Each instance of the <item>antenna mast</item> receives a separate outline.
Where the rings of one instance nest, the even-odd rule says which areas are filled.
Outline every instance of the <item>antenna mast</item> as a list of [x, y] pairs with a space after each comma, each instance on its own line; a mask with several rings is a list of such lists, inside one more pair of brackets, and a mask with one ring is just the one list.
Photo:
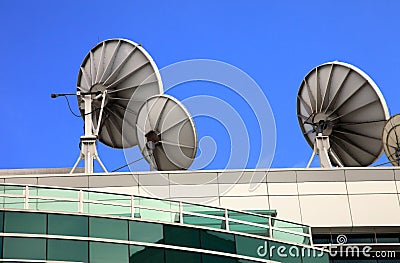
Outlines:
[[[78, 91], [76, 96], [80, 96], [83, 102], [84, 106], [84, 135], [80, 137], [81, 147], [80, 155], [77, 160], [70, 173], [72, 174], [82, 159], [84, 160], [85, 166], [85, 173], [90, 174], [94, 172], [94, 160], [97, 160], [104, 172], [109, 173], [100, 159], [97, 150], [96, 143], [101, 122], [103, 114], [104, 107], [107, 91], [99, 94], [98, 92], [94, 93], [84, 93]], [[93, 125], [92, 110], [92, 96], [98, 94], [95, 98], [94, 99], [102, 98], [101, 106], [100, 111], [100, 116], [95, 130]]]

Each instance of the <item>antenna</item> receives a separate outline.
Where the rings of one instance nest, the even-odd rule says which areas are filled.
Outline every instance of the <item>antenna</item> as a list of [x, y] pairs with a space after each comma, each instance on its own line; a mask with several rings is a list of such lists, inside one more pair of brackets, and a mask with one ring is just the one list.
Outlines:
[[399, 114], [392, 116], [386, 123], [383, 129], [382, 140], [384, 151], [391, 164], [394, 166], [400, 166], [400, 114]]
[[[110, 39], [102, 42], [93, 47], [82, 62], [77, 81], [77, 96], [79, 108], [85, 124], [84, 134], [81, 138], [81, 150], [80, 155], [70, 173], [73, 173], [80, 161], [85, 159], [85, 173], [93, 173], [93, 163], [96, 159], [106, 173], [107, 171], [97, 154], [96, 145], [97, 138], [104, 144], [113, 148], [127, 148], [137, 145], [135, 124], [139, 108], [147, 98], [163, 92], [162, 84], [158, 69], [151, 57], [141, 46], [129, 40], [121, 39]], [[121, 129], [123, 122], [130, 124], [130, 128]], [[127, 104], [132, 99], [133, 103]]]
[[151, 169], [156, 169], [160, 171], [171, 170], [184, 170], [190, 167], [196, 155], [197, 149], [197, 134], [193, 120], [186, 108], [177, 100], [174, 97], [166, 95], [157, 95], [148, 99], [142, 106], [139, 111], [137, 119], [137, 138], [140, 149], [144, 157], [150, 165]]
[[309, 167], [315, 155], [319, 154], [320, 166], [324, 168], [330, 168], [334, 165], [339, 166], [368, 166], [378, 159], [382, 152], [382, 129], [390, 115], [384, 99], [377, 86], [369, 76], [355, 66], [342, 62], [334, 61], [317, 66], [306, 75], [299, 88], [297, 99], [297, 114], [299, 123], [305, 139], [314, 150], [307, 167]]

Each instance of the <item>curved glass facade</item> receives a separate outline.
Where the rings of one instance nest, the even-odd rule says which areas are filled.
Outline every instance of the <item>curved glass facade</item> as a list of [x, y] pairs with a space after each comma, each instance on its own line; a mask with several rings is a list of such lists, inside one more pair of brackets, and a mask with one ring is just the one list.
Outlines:
[[214, 230], [210, 228], [170, 223], [151, 222], [140, 219], [130, 219], [66, 213], [49, 213], [34, 211], [15, 211], [1, 210], [0, 215], [0, 240], [1, 246], [0, 255], [3, 260], [26, 262], [32, 261], [39, 262], [55, 261], [72, 262], [111, 262], [115, 263], [122, 262], [194, 262], [198, 263], [217, 262], [266, 262], [270, 260], [281, 262], [328, 262], [328, 255], [304, 245], [291, 244], [271, 239], [258, 237], [254, 235], [235, 233], [225, 230]]
[[9, 209], [20, 209], [40, 211], [46, 211], [111, 216], [118, 216], [130, 218], [139, 218], [147, 220], [175, 223], [193, 226], [203, 226], [209, 228], [221, 229], [267, 237], [282, 241], [305, 245], [312, 245], [311, 231], [309, 226], [278, 219], [270, 216], [248, 212], [196, 204], [147, 197], [122, 194], [114, 194], [80, 189], [60, 188], [45, 186], [32, 186], [24, 185], [0, 184], [0, 208]]

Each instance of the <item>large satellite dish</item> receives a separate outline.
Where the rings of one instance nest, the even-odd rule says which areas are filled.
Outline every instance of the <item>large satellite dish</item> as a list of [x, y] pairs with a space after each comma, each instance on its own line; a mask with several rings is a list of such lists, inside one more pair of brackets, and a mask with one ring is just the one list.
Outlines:
[[[135, 126], [138, 112], [143, 102], [152, 96], [163, 92], [161, 79], [157, 67], [148, 53], [139, 45], [131, 41], [123, 39], [110, 39], [97, 44], [87, 55], [81, 65], [77, 83], [77, 93], [78, 103], [85, 125], [85, 132], [81, 139], [81, 153], [71, 172], [73, 172], [81, 160], [85, 159], [85, 173], [93, 173], [93, 163], [95, 158], [106, 172], [108, 172], [98, 156], [96, 146], [97, 139], [109, 146], [115, 148], [127, 148], [137, 145], [136, 132]], [[123, 130], [123, 123], [127, 124]], [[52, 97], [59, 96], [53, 93]]]
[[384, 127], [383, 132], [382, 139], [384, 151], [387, 157], [394, 167], [395, 166], [400, 166], [400, 114], [399, 114], [392, 116], [387, 122]]
[[157, 95], [148, 99], [142, 106], [139, 111], [137, 119], [137, 138], [140, 150], [152, 169], [156, 169], [161, 171], [170, 170], [183, 170], [189, 168], [195, 158], [197, 150], [197, 136], [195, 126], [191, 116], [184, 106], [176, 99], [167, 95]]
[[[121, 39], [110, 39], [97, 44], [87, 55], [81, 65], [77, 83], [77, 91], [83, 93], [93, 92], [91, 109], [93, 124], [93, 128], [98, 130], [98, 139], [104, 144], [114, 148], [125, 148], [137, 145], [135, 124], [138, 110], [145, 100], [154, 95], [163, 93], [161, 78], [156, 65], [148, 53], [139, 45], [129, 40]], [[85, 106], [82, 96], [78, 94], [78, 103], [83, 119], [85, 116]], [[131, 125], [124, 128], [124, 135], [122, 129], [122, 123], [126, 113], [127, 113], [125, 121]], [[103, 108], [103, 115], [99, 127], [97, 127], [100, 116], [100, 108]], [[104, 106], [102, 107], [102, 102], [103, 96], [95, 93], [104, 94], [106, 91]], [[128, 108], [128, 103], [133, 96], [134, 103], [130, 103]], [[126, 136], [123, 143], [122, 136]]]
[[367, 166], [373, 163], [382, 153], [382, 129], [390, 115], [384, 99], [377, 86], [369, 76], [355, 66], [345, 63], [335, 61], [323, 64], [310, 71], [303, 80], [299, 89], [297, 99], [297, 116], [302, 131], [308, 143], [315, 150], [308, 164], [308, 168], [314, 156], [318, 153], [321, 167], [344, 166]]

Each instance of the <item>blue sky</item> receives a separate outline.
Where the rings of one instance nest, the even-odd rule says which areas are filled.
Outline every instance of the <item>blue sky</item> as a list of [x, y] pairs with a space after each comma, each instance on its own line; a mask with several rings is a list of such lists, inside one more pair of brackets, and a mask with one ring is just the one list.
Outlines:
[[[0, 64], [1, 116], [0, 143], [1, 149], [0, 168], [71, 167], [79, 154], [78, 144], [83, 124], [82, 120], [71, 115], [64, 100], [51, 100], [49, 94], [56, 92], [74, 92], [80, 64], [87, 53], [99, 40], [118, 37], [126, 38], [142, 44], [154, 59], [159, 68], [184, 60], [201, 58], [219, 60], [233, 65], [244, 71], [256, 81], [268, 99], [275, 117], [277, 134], [276, 151], [272, 167], [304, 167], [312, 152], [301, 133], [296, 116], [296, 94], [302, 79], [312, 68], [327, 61], [338, 60], [353, 64], [368, 73], [381, 89], [392, 116], [400, 111], [399, 95], [400, 51], [400, 1], [341, 0], [335, 1], [123, 1], [38, 1], [2, 0], [0, 4], [0, 45], [1, 55]], [[197, 119], [196, 124], [200, 136], [214, 136], [219, 150], [215, 160], [207, 169], [223, 168], [226, 161], [224, 152], [229, 143], [219, 138], [226, 132], [221, 126], [206, 119]], [[229, 90], [206, 83], [197, 85], [189, 84], [184, 88], [172, 89], [169, 93], [182, 100], [195, 94], [211, 95], [221, 98], [229, 98]], [[107, 168], [111, 170], [125, 163], [123, 152], [99, 144], [99, 152]], [[239, 112], [248, 110], [233, 98], [231, 102]], [[254, 122], [250, 120], [247, 127], [251, 132]], [[73, 109], [78, 112], [76, 102], [73, 97]], [[255, 162], [252, 158], [247, 167], [255, 166]], [[383, 157], [376, 163], [385, 162], [387, 158]]]

